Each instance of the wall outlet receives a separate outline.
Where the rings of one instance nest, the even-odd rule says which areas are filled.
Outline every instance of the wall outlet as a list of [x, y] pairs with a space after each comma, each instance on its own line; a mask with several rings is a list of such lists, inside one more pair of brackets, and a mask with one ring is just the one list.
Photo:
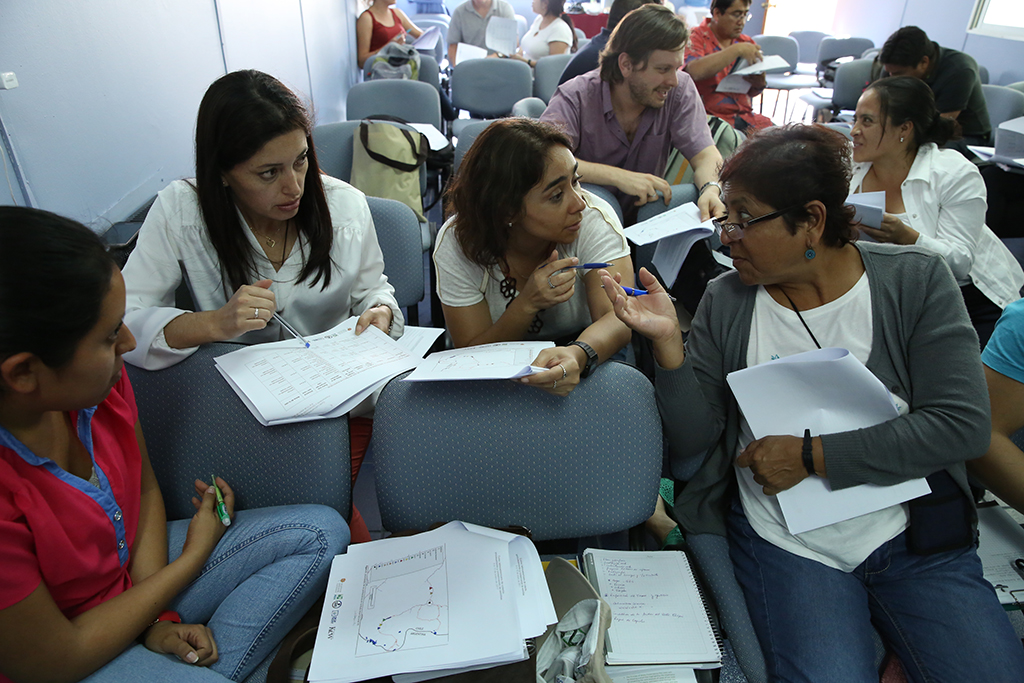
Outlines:
[[4, 72], [0, 74], [0, 89], [7, 90], [17, 88], [19, 85], [15, 72]]

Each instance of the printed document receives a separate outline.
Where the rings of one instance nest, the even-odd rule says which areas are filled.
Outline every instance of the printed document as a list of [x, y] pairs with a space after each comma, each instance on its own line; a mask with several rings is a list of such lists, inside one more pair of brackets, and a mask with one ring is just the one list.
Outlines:
[[326, 332], [308, 337], [309, 349], [296, 339], [253, 345], [215, 358], [216, 367], [254, 415], [264, 426], [339, 416], [348, 412], [369, 395], [379, 383], [416, 366], [418, 359], [376, 327], [370, 326], [357, 337], [354, 332], [357, 318], [353, 316]]
[[487, 21], [485, 39], [485, 44], [487, 48], [503, 56], [509, 56], [516, 52], [518, 40], [518, 25], [514, 18], [492, 16]]
[[421, 35], [412, 42], [412, 46], [419, 51], [433, 51], [437, 42], [441, 37], [441, 33], [440, 28], [436, 26], [432, 26], [424, 31]]
[[526, 659], [524, 639], [540, 635], [557, 619], [536, 549], [528, 538], [454, 521], [434, 531], [351, 546], [348, 553], [334, 558], [308, 680], [347, 683], [391, 675], [427, 672], [423, 675], [403, 676], [401, 680], [424, 680], [447, 671], [499, 665]]
[[700, 221], [700, 210], [694, 202], [678, 206], [632, 226], [623, 231], [627, 238], [635, 244], [642, 245], [657, 241], [658, 245], [655, 251], [652, 261], [662, 278], [665, 288], [671, 288], [674, 284], [681, 266], [693, 244], [713, 234], [714, 230], [712, 220]]
[[1024, 602], [1024, 574], [1016, 568], [1015, 563], [1018, 558], [1024, 558], [1024, 529], [1004, 510], [997, 506], [978, 508], [979, 545], [977, 551], [983, 566], [984, 578], [991, 583], [995, 589], [1000, 603], [1007, 605]]
[[[899, 417], [899, 412], [887, 388], [864, 365], [844, 348], [826, 348], [782, 358], [731, 373], [726, 379], [756, 439], [772, 435], [803, 436], [804, 429], [809, 429], [812, 436], [850, 431], [874, 426]], [[778, 500], [790, 532], [796, 534], [869, 513], [925, 495], [931, 490], [924, 478], [914, 479], [891, 486], [864, 484], [837, 491], [832, 490], [827, 479], [810, 475], [794, 487], [778, 494]]]
[[487, 49], [461, 42], [457, 44], [455, 65], [459, 64], [472, 59], [487, 58]]
[[[847, 198], [847, 205], [853, 206], [856, 210], [854, 223], [861, 223], [868, 227], [877, 229], [881, 227], [885, 205], [885, 191], [850, 194]], [[861, 233], [860, 237], [873, 241], [867, 233]]]
[[534, 367], [530, 365], [543, 349], [555, 347], [552, 342], [501, 342], [450, 350], [431, 354], [421, 361], [415, 371], [405, 377], [403, 381], [437, 381], [515, 379], [546, 370], [546, 368]]

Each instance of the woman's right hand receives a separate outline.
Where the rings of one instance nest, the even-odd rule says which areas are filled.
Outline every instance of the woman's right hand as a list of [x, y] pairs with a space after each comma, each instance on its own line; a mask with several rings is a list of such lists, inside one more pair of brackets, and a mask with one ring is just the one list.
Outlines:
[[240, 286], [227, 303], [216, 311], [215, 322], [215, 342], [233, 339], [247, 332], [265, 328], [276, 310], [275, 294], [268, 289], [273, 281], [268, 278], [249, 285]]
[[[196, 512], [190, 522], [181, 556], [191, 555], [201, 564], [205, 563], [227, 528], [220, 520], [216, 510], [217, 499], [214, 487], [210, 483], [197, 479], [194, 484], [197, 495], [191, 499]], [[217, 476], [216, 481], [221, 491], [227, 512], [230, 517], [234, 517], [234, 504], [235, 500], [233, 491], [226, 481]]]
[[558, 259], [557, 250], [553, 250], [547, 261], [536, 270], [527, 281], [520, 294], [521, 298], [528, 304], [531, 313], [535, 314], [568, 300], [573, 296], [576, 279], [576, 273], [575, 269], [562, 272], [557, 271], [579, 264], [579, 260], [574, 257], [570, 258]]

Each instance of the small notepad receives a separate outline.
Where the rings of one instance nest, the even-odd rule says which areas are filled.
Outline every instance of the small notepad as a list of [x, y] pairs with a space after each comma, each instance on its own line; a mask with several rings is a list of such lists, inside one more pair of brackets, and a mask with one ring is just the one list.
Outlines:
[[705, 602], [686, 555], [678, 551], [641, 552], [588, 549], [584, 552], [584, 567], [587, 578], [611, 608], [613, 620], [606, 639], [606, 661], [609, 665], [624, 664], [685, 664], [702, 668], [716, 668], [721, 666], [722, 653], [719, 639], [710, 622]]

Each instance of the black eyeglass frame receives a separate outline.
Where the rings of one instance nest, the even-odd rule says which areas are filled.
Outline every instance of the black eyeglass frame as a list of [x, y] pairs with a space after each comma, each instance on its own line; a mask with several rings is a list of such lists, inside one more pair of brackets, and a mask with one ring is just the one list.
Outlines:
[[712, 218], [712, 223], [719, 237], [724, 233], [731, 240], [738, 240], [743, 239], [745, 230], [754, 224], [776, 218], [786, 213], [802, 207], [804, 205], [796, 205], [783, 209], [777, 210], [749, 220], [736, 223], [727, 223], [722, 221], [717, 218]]

